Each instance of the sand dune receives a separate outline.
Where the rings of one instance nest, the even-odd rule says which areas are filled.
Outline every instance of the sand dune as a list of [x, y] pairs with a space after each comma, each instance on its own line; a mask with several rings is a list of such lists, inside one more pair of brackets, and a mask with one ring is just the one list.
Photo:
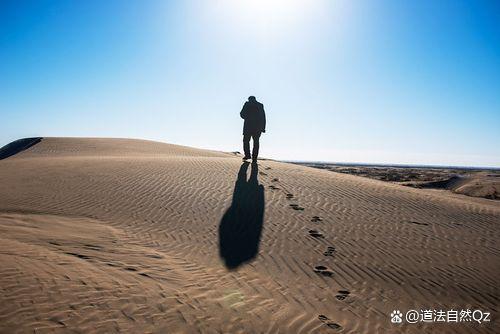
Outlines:
[[486, 172], [485, 175], [475, 175], [471, 177], [465, 177], [455, 176], [439, 181], [416, 183], [410, 185], [419, 188], [442, 189], [447, 189], [459, 194], [463, 194], [469, 196], [486, 198], [496, 200], [500, 199], [500, 175], [497, 174], [493, 175], [488, 175]]
[[[1, 151], [0, 171], [0, 333], [122, 332], [127, 333], [494, 333], [500, 330], [496, 317], [500, 298], [498, 281], [500, 277], [500, 202], [401, 186], [370, 179], [271, 161], [261, 161], [257, 167], [244, 165], [236, 155], [148, 141], [117, 139], [43, 138], [14, 144]], [[492, 313], [493, 323], [391, 324], [389, 314], [396, 309], [467, 309], [481, 309]]]

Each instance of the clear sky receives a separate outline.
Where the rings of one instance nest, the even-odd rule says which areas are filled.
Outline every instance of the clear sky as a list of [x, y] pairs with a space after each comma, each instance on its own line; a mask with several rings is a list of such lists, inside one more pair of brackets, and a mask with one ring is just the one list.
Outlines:
[[267, 132], [261, 139], [262, 155], [275, 159], [350, 162], [500, 166], [500, 1], [421, 0], [407, 1], [250, 0], [200, 1], [44, 1], [0, 0], [0, 146], [18, 138], [33, 136], [84, 136], [141, 138], [226, 151], [241, 151], [242, 121], [238, 114], [247, 96], [254, 95], [265, 105], [268, 121]]

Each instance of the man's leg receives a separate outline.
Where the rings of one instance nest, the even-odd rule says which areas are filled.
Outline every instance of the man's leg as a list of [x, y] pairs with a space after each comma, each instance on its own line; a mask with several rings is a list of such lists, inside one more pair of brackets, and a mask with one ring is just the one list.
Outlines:
[[253, 141], [252, 159], [252, 160], [257, 161], [259, 150], [259, 145], [260, 133], [252, 135]]
[[244, 159], [248, 159], [251, 157], [250, 154], [250, 140], [251, 136], [249, 135], [244, 135], [243, 138], [243, 143], [244, 155], [245, 155]]

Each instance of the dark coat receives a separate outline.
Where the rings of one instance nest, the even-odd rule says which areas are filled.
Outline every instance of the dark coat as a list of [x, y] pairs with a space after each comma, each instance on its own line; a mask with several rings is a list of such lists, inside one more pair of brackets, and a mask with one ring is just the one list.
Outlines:
[[266, 120], [264, 108], [262, 103], [255, 101], [246, 101], [240, 113], [241, 118], [245, 119], [244, 123], [243, 132], [244, 135], [251, 135], [260, 134], [261, 132], [265, 132], [266, 124]]

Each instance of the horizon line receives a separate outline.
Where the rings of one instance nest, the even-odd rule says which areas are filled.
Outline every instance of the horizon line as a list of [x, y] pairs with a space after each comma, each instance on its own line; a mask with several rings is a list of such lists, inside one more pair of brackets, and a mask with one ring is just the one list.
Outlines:
[[376, 163], [354, 162], [345, 162], [323, 161], [301, 160], [276, 160], [282, 162], [298, 164], [325, 164], [331, 165], [344, 166], [348, 167], [350, 166], [373, 167], [388, 167], [411, 168], [426, 168], [449, 169], [451, 168], [456, 169], [464, 169], [471, 170], [475, 169], [484, 170], [499, 170], [500, 172], [500, 167], [479, 166], [451, 165], [418, 164], [392, 163]]

